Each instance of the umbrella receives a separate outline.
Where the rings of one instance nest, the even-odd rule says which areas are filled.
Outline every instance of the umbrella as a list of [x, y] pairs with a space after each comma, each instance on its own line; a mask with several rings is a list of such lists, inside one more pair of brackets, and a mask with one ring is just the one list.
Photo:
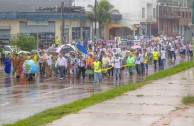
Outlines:
[[87, 54], [87, 49], [83, 46], [80, 44], [76, 44], [76, 46], [75, 47], [81, 52], [85, 54]]
[[98, 44], [101, 44], [105, 41], [103, 39], [99, 39], [95, 42]]
[[58, 47], [56, 51], [58, 53], [60, 53], [61, 47]]
[[107, 40], [106, 44], [107, 43], [115, 43], [115, 41], [113, 40]]
[[130, 47], [133, 49], [140, 49], [142, 47], [137, 45], [135, 46]]
[[50, 47], [46, 50], [50, 52], [55, 52], [56, 50], [56, 48], [54, 47]]

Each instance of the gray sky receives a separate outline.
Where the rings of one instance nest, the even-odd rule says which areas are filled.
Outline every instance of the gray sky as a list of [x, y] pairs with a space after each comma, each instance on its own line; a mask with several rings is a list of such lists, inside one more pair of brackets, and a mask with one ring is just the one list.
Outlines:
[[65, 6], [69, 6], [69, 1], [71, 0], [0, 0], [0, 12], [34, 12], [37, 8], [42, 7], [52, 7], [59, 6], [57, 7], [61, 6], [61, 2], [64, 1], [65, 5]]

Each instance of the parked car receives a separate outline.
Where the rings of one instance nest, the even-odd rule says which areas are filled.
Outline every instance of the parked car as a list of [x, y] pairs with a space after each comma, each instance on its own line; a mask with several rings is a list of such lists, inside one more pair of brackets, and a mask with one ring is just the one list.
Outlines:
[[29, 54], [31, 53], [28, 51], [24, 51], [14, 47], [15, 46], [5, 45], [4, 44], [4, 48], [5, 54], [11, 53], [15, 51], [19, 53], [18, 54], [24, 53]]

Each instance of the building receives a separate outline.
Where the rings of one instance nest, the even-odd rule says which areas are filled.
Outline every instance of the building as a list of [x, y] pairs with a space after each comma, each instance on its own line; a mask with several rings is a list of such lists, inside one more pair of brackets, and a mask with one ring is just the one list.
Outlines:
[[[56, 37], [60, 38], [60, 42], [63, 43], [63, 39], [68, 42], [74, 40], [80, 41], [84, 39], [89, 39], [92, 37], [91, 22], [87, 18], [84, 7], [78, 6], [72, 6], [72, 0], [63, 0], [64, 4], [64, 15], [61, 14], [62, 10], [61, 5], [61, 0], [4, 0], [0, 0], [0, 40], [5, 42], [9, 42], [10, 38], [11, 38], [20, 34], [26, 34], [33, 35], [39, 39], [41, 43], [47, 47], [54, 42]], [[112, 18], [120, 20], [121, 16], [115, 16]], [[64, 29], [62, 26], [62, 17], [64, 18]], [[64, 31], [64, 36], [63, 33], [63, 29]]]
[[161, 3], [159, 6], [159, 33], [162, 33], [170, 35], [175, 34], [179, 34], [184, 36], [185, 31], [190, 30], [190, 28], [192, 24], [192, 9], [187, 7], [183, 4], [184, 6], [183, 6], [180, 4], [176, 4], [170, 3], [172, 4], [166, 3]]
[[[119, 10], [120, 14], [122, 15], [122, 19], [120, 20], [113, 21], [109, 24], [109, 28], [110, 36], [117, 36], [126, 37], [127, 35], [142, 34], [148, 34], [148, 35], [152, 34], [152, 29], [151, 25], [155, 23], [156, 23], [156, 7], [157, 3], [156, 0], [112, 0], [108, 0], [113, 6], [114, 4], [115, 9]], [[94, 5], [95, 1], [95, 0], [74, 0], [73, 5], [85, 7], [88, 12], [89, 10], [88, 5]]]

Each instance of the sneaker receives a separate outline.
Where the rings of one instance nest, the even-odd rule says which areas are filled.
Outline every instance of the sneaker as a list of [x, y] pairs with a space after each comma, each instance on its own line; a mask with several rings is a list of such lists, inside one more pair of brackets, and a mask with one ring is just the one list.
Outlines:
[[63, 78], [60, 78], [61, 81]]

